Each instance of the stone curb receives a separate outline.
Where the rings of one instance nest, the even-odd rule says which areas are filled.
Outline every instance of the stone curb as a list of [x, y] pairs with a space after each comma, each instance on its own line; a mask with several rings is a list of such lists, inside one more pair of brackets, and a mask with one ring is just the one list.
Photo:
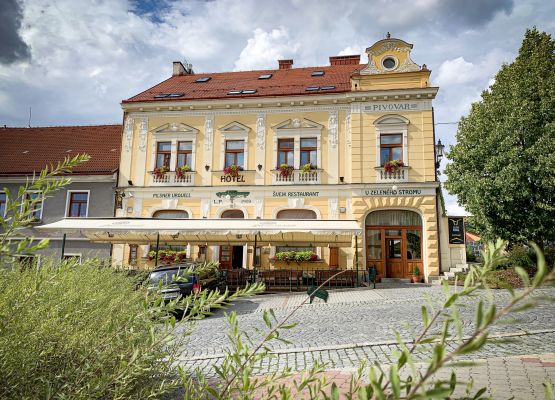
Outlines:
[[[389, 340], [385, 341], [365, 342], [340, 345], [332, 345], [311, 347], [279, 349], [274, 350], [269, 354], [284, 354], [297, 353], [314, 352], [334, 350], [350, 349], [354, 348], [390, 345], [396, 345], [398, 344], [397, 340]], [[548, 333], [554, 333], [555, 329], [543, 329], [539, 330], [532, 330], [528, 331], [522, 330], [516, 332], [491, 334], [488, 339], [498, 339], [534, 335]], [[217, 353], [215, 354], [204, 355], [178, 360], [182, 362], [198, 361], [222, 358], [226, 355], [223, 353]], [[408, 343], [412, 343], [412, 340], [405, 342]], [[464, 339], [469, 338], [466, 335]]]

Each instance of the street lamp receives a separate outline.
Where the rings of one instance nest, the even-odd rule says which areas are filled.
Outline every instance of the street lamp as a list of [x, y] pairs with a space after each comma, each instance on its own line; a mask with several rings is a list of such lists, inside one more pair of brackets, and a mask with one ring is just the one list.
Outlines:
[[435, 165], [436, 169], [439, 169], [441, 160], [442, 159], [444, 154], [444, 150], [445, 146], [441, 143], [441, 140], [438, 140], [437, 144], [435, 144], [435, 150], [436, 156]]

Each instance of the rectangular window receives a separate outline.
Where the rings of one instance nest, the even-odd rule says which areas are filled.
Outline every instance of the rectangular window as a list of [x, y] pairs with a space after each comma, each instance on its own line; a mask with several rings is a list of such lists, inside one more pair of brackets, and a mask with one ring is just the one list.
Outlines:
[[402, 161], [403, 157], [402, 156], [402, 134], [390, 134], [386, 135], [380, 135], [380, 156], [381, 166], [383, 166], [386, 162], [394, 160], [398, 160]]
[[300, 152], [300, 165], [302, 166], [308, 164], [310, 164], [317, 168], [317, 138], [308, 138], [306, 139], [301, 139], [300, 144], [301, 145]]
[[367, 259], [377, 260], [382, 258], [381, 232], [379, 229], [368, 229], [366, 233], [367, 253]]
[[234, 165], [244, 167], [244, 144], [245, 144], [244, 140], [228, 140], [226, 142], [225, 159], [225, 163], [224, 167], [228, 167]]
[[186, 142], [178, 142], [177, 157], [177, 167], [181, 167], [186, 165], [192, 169], [192, 144], [191, 140]]
[[130, 244], [129, 247], [130, 250], [129, 251], [128, 263], [131, 265], [136, 265], [137, 261], [138, 249], [138, 245], [136, 244]]
[[407, 260], [419, 260], [422, 258], [421, 249], [422, 240], [421, 238], [422, 234], [422, 230], [407, 230], [406, 234], [407, 238]]
[[41, 220], [43, 203], [41, 199], [41, 192], [26, 192], [24, 198], [25, 202], [22, 206], [22, 212], [29, 212], [29, 219], [36, 222]]
[[67, 214], [67, 217], [76, 217], [74, 218], [83, 217], [87, 217], [88, 206], [88, 202], [89, 192], [69, 192], [69, 202]]
[[7, 194], [3, 192], [0, 192], [0, 217], [2, 218], [4, 217], [6, 213], [7, 203]]
[[282, 164], [286, 164], [292, 166], [294, 165], [294, 139], [278, 139], [278, 166]]
[[157, 145], [156, 164], [156, 168], [159, 168], [163, 166], [170, 167], [171, 151], [171, 142], [158, 142]]

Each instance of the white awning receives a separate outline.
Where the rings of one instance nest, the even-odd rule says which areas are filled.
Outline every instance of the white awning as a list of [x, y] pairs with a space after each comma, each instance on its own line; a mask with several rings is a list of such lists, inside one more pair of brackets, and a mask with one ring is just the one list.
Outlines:
[[39, 229], [64, 233], [80, 233], [94, 242], [149, 244], [155, 243], [159, 234], [161, 243], [202, 244], [237, 244], [254, 243], [256, 234], [259, 246], [269, 245], [322, 246], [331, 245], [345, 247], [351, 247], [353, 236], [359, 236], [363, 233], [356, 220], [294, 220], [274, 219], [270, 220], [260, 219], [163, 219], [141, 218], [67, 218], [54, 223], [35, 227]]

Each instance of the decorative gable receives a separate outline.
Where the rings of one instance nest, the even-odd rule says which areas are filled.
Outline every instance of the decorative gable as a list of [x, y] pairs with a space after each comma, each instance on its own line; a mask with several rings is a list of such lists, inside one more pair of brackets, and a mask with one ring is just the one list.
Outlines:
[[388, 73], [407, 72], [420, 71], [422, 68], [411, 60], [410, 55], [413, 45], [406, 42], [400, 39], [391, 38], [389, 32], [386, 38], [377, 42], [365, 50], [368, 56], [368, 65], [360, 71], [360, 75], [384, 74]]
[[154, 129], [153, 132], [155, 134], [163, 134], [167, 133], [174, 134], [178, 133], [185, 134], [196, 134], [200, 131], [184, 123], [180, 123], [172, 122], [173, 123], [168, 123]]
[[277, 132], [288, 132], [298, 130], [314, 130], [321, 131], [324, 127], [324, 126], [313, 121], [304, 118], [302, 119], [296, 118], [294, 119], [289, 119], [271, 128]]
[[224, 126], [219, 129], [222, 134], [248, 134], [251, 129], [249, 127], [242, 124], [236, 121], [234, 121]]

